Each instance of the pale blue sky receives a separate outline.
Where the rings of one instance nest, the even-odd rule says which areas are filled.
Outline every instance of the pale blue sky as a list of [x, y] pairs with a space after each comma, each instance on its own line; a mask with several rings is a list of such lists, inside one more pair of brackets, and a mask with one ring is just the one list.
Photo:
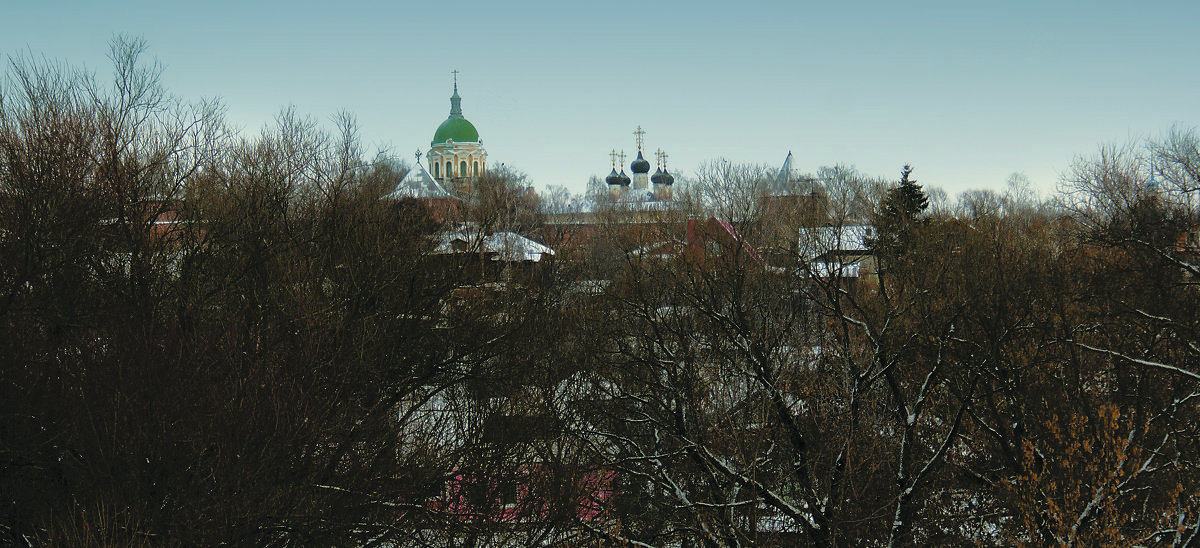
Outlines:
[[1024, 172], [1042, 192], [1050, 191], [1075, 156], [1093, 153], [1099, 145], [1157, 137], [1172, 126], [1200, 127], [1200, 2], [753, 2], [421, 2], [172, 2], [154, 1], [82, 2], [7, 0], [0, 11], [0, 55], [29, 52], [107, 72], [106, 43], [117, 33], [145, 36], [152, 56], [166, 65], [165, 84], [183, 98], [221, 97], [231, 121], [253, 133], [288, 104], [325, 122], [342, 108], [356, 115], [368, 148], [387, 147], [410, 159], [415, 148], [428, 149], [433, 132], [448, 113], [452, 69], [457, 69], [465, 116], [478, 127], [492, 164], [505, 163], [527, 172], [537, 186], [562, 185], [580, 192], [590, 175], [607, 175], [611, 148], [635, 152], [633, 129], [643, 126], [648, 151], [667, 150], [672, 172], [686, 174], [711, 159], [779, 165], [790, 149], [803, 170], [844, 162], [872, 175], [895, 177], [903, 163], [912, 163], [919, 182], [955, 192], [970, 188], [1001, 188], [1011, 172]]

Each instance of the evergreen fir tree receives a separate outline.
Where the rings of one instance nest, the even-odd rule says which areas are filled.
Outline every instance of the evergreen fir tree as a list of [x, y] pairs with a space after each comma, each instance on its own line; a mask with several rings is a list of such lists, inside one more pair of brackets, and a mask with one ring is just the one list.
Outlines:
[[910, 164], [905, 164], [902, 169], [900, 183], [898, 187], [890, 191], [885, 202], [886, 211], [891, 216], [911, 220], [928, 208], [928, 199], [921, 187], [911, 176], [913, 169]]
[[919, 217], [928, 207], [928, 199], [921, 187], [911, 175], [913, 168], [907, 163], [902, 169], [899, 185], [889, 190], [875, 217], [874, 223], [877, 237], [867, 239], [865, 244], [883, 261], [903, 255], [911, 239], [911, 231], [919, 222]]

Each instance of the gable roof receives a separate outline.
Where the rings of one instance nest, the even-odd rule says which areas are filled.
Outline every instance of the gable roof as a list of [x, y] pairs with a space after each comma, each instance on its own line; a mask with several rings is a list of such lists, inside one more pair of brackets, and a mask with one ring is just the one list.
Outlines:
[[500, 231], [485, 236], [476, 231], [466, 230], [442, 235], [434, 253], [447, 254], [465, 251], [478, 252], [480, 249], [494, 261], [517, 262], [523, 261], [538, 262], [545, 256], [552, 256], [556, 253], [551, 248], [513, 232]]
[[835, 226], [808, 227], [800, 229], [798, 248], [804, 260], [809, 261], [831, 254], [839, 255], [848, 254], [865, 254], [869, 252], [867, 240], [873, 236], [873, 227], [869, 225], [839, 225]]
[[394, 190], [383, 198], [397, 200], [407, 198], [427, 199], [446, 198], [452, 197], [425, 169], [419, 161], [399, 182]]

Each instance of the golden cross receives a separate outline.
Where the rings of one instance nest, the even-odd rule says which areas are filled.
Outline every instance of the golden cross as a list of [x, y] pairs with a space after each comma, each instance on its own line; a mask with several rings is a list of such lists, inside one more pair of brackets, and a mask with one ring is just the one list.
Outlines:
[[634, 133], [635, 134], [639, 153], [642, 149], [643, 145], [643, 136], [645, 132], [639, 125]]
[[618, 155], [617, 150], [613, 149], [610, 154], [611, 161], [612, 161], [614, 171], [617, 164], [617, 159]]

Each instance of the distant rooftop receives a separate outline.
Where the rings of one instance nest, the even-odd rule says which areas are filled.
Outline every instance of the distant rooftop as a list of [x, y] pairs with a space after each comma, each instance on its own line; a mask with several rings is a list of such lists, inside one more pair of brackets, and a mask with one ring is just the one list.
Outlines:
[[394, 190], [384, 198], [397, 200], [406, 198], [429, 199], [452, 197], [425, 169], [422, 165], [418, 162], [399, 182]]

